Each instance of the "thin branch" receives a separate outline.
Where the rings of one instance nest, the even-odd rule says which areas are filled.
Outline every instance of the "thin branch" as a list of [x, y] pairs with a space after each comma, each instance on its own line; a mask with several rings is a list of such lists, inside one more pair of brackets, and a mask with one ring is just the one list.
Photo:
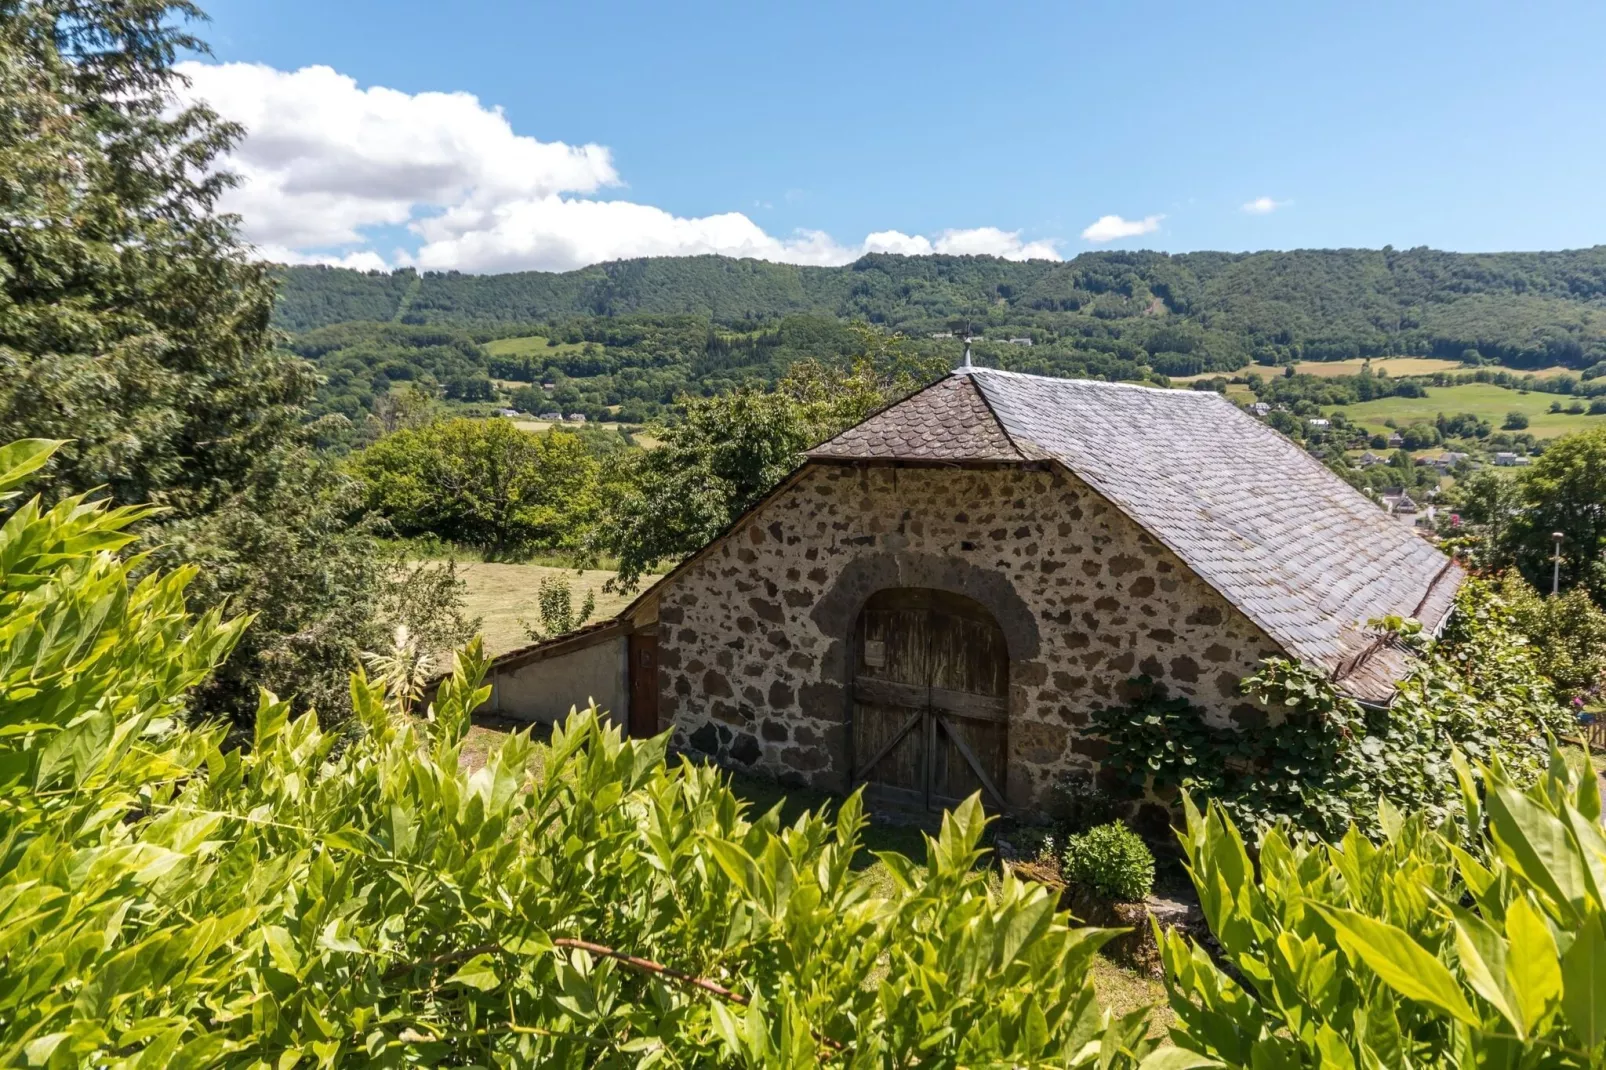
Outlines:
[[[584, 951], [595, 956], [609, 958], [637, 970], [693, 987], [740, 1006], [749, 1006], [750, 1000], [746, 996], [712, 980], [691, 974], [657, 962], [629, 954], [589, 941], [571, 938], [556, 938], [552, 941], [556, 948]], [[470, 959], [480, 954], [505, 953], [501, 944], [491, 943], [455, 950], [421, 960], [396, 965], [382, 975], [383, 980], [392, 981], [420, 968], [434, 968]], [[810, 1027], [810, 1034], [820, 1043], [839, 1053], [847, 1050], [844, 1044]]]
[[583, 950], [595, 955], [614, 959], [639, 970], [668, 978], [709, 992], [737, 1005], [746, 1006], [750, 1003], [746, 996], [708, 979], [689, 974], [667, 966], [587, 941], [569, 938], [557, 938], [553, 942], [556, 947]]
[[390, 982], [420, 968], [433, 968], [473, 958], [477, 955], [501, 952], [505, 949], [498, 943], [489, 943], [452, 951], [417, 961], [398, 964], [385, 972], [381, 979]]
[[[587, 941], [570, 938], [557, 938], [553, 942], [556, 947], [583, 950], [594, 955], [613, 959], [638, 970], [667, 978], [708, 992], [740, 1006], [746, 1006], [750, 1003], [747, 997], [711, 980], [686, 973], [668, 966]], [[817, 1041], [838, 1052], [846, 1051], [846, 1045], [810, 1027], [810, 1033]]]

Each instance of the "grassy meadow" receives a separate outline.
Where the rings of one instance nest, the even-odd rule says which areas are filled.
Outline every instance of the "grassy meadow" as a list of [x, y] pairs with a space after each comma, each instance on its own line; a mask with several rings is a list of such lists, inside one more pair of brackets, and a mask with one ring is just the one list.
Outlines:
[[459, 561], [457, 571], [465, 582], [464, 607], [467, 616], [479, 616], [487, 652], [494, 656], [531, 643], [520, 619], [540, 622], [536, 599], [540, 583], [551, 576], [566, 579], [572, 584], [574, 606], [578, 609], [589, 592], [596, 597], [596, 609], [591, 619], [596, 620], [617, 613], [636, 596], [605, 592], [602, 586], [616, 574], [605, 570], [580, 570], [541, 565]]
[[1490, 384], [1473, 383], [1454, 387], [1428, 387], [1426, 396], [1421, 398], [1389, 397], [1342, 407], [1347, 418], [1377, 432], [1387, 432], [1385, 421], [1392, 419], [1400, 427], [1420, 421], [1432, 422], [1438, 414], [1471, 413], [1489, 421], [1494, 427], [1499, 428], [1509, 412], [1522, 412], [1530, 418], [1528, 431], [1538, 438], [1551, 438], [1600, 426], [1606, 415], [1576, 415], [1549, 412], [1550, 405], [1557, 400], [1570, 405], [1575, 399], [1550, 393], [1513, 391]]
[[553, 356], [581, 351], [584, 347], [584, 343], [560, 343], [553, 346], [545, 336], [531, 335], [492, 340], [484, 344], [484, 349], [493, 356]]
[[[1474, 370], [1458, 361], [1439, 358], [1419, 357], [1372, 358], [1370, 365], [1374, 373], [1386, 372], [1389, 376], [1398, 377], [1436, 374], [1442, 372], [1465, 372]], [[1328, 362], [1314, 361], [1302, 361], [1295, 365], [1297, 373], [1325, 377], [1332, 377], [1359, 374], [1368, 361], [1358, 358], [1349, 360]], [[1540, 378], [1552, 377], [1571, 371], [1558, 365], [1541, 369], [1525, 369], [1501, 367], [1491, 369], [1508, 371], [1516, 375], [1533, 375]]]
[[[1358, 375], [1369, 362], [1372, 372], [1397, 377], [1429, 375], [1444, 372], [1451, 373], [1468, 372], [1474, 369], [1455, 360], [1426, 357], [1388, 357], [1367, 359], [1359, 358], [1337, 361], [1302, 361], [1293, 365], [1296, 373], [1322, 377]], [[1172, 383], [1187, 383], [1223, 376], [1240, 376], [1254, 372], [1267, 376], [1283, 374], [1281, 369], [1251, 365], [1232, 373], [1212, 372], [1180, 377], [1171, 377]], [[1524, 369], [1492, 366], [1490, 370], [1507, 371], [1515, 375], [1531, 375], [1544, 378], [1577, 371], [1559, 366], [1537, 369]]]

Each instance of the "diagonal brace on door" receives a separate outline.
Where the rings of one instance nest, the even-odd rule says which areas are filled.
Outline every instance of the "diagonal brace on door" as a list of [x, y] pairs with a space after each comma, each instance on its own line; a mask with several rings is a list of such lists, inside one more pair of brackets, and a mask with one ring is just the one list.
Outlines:
[[893, 750], [922, 720], [926, 711], [917, 709], [887, 742], [867, 761], [862, 764], [854, 775], [854, 779], [866, 778], [871, 770]]
[[955, 730], [948, 717], [937, 712], [936, 719], [972, 771], [980, 781], [985, 791], [1001, 809], [1006, 805], [1002, 795], [971, 748]]

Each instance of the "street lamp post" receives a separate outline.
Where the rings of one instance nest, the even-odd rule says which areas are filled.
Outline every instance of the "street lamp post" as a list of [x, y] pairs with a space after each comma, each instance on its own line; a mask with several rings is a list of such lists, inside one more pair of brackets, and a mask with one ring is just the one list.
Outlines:
[[1554, 597], [1559, 591], [1560, 550], [1564, 535], [1560, 531], [1552, 533], [1554, 544], [1552, 594]]

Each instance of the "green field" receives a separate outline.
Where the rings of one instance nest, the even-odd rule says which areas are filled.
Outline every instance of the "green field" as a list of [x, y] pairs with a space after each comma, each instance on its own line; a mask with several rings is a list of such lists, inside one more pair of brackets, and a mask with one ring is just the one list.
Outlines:
[[484, 344], [485, 351], [494, 356], [553, 356], [581, 351], [584, 347], [584, 343], [561, 343], [557, 345], [551, 345], [545, 336], [532, 335], [493, 340]]
[[[567, 580], [572, 586], [574, 604], [577, 609], [589, 592], [596, 598], [595, 620], [615, 614], [636, 596], [605, 592], [602, 587], [615, 573], [601, 570], [579, 570], [530, 564], [458, 562], [458, 574], [465, 581], [464, 608], [468, 616], [480, 618], [487, 653], [496, 656], [534, 641], [526, 633], [523, 622], [527, 620], [538, 622], [537, 591], [542, 580], [555, 577]], [[657, 578], [649, 576], [646, 583]]]
[[[1422, 376], [1443, 372], [1460, 373], [1476, 370], [1458, 361], [1428, 357], [1389, 357], [1366, 359], [1359, 358], [1335, 361], [1301, 361], [1293, 365], [1296, 373], [1324, 377], [1357, 375], [1369, 364], [1373, 373], [1385, 373], [1391, 377]], [[1172, 383], [1190, 383], [1197, 380], [1215, 378], [1223, 375], [1238, 376], [1256, 373], [1266, 376], [1282, 374], [1281, 369], [1251, 365], [1232, 373], [1210, 372], [1189, 376], [1171, 377]], [[1491, 371], [1505, 371], [1517, 376], [1528, 375], [1544, 378], [1575, 371], [1559, 366], [1535, 369], [1490, 365]]]
[[1549, 438], [1601, 426], [1606, 415], [1573, 415], [1548, 412], [1551, 403], [1558, 400], [1570, 405], [1575, 399], [1554, 394], [1538, 392], [1523, 393], [1488, 384], [1473, 383], [1454, 387], [1428, 388], [1426, 398], [1389, 397], [1342, 407], [1347, 418], [1377, 432], [1386, 432], [1385, 420], [1392, 419], [1401, 427], [1417, 422], [1431, 422], [1439, 414], [1473, 413], [1499, 428], [1510, 411], [1522, 412], [1530, 417], [1528, 432], [1540, 438]]

